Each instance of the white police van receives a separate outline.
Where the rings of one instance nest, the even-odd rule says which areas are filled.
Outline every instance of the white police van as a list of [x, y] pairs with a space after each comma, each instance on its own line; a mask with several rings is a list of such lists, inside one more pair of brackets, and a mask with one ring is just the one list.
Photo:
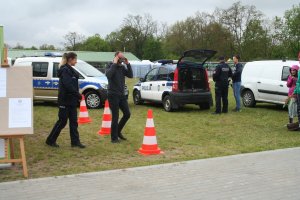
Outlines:
[[141, 78], [139, 82], [133, 87], [133, 100], [135, 105], [141, 104], [145, 101], [148, 101], [162, 103], [165, 110], [169, 112], [185, 105], [186, 104], [196, 104], [202, 109], [209, 109], [213, 105], [212, 97], [209, 85], [208, 73], [204, 66], [205, 62], [216, 54], [216, 51], [211, 50], [193, 49], [185, 52], [176, 65], [168, 64], [163, 64], [160, 66], [155, 67], [146, 74], [144, 78]]
[[[59, 79], [57, 73], [61, 59], [61, 54], [52, 53], [48, 53], [43, 57], [27, 57], [17, 58], [14, 63], [14, 67], [23, 66], [32, 66], [33, 75], [34, 101], [57, 101], [58, 93], [58, 85]], [[98, 108], [103, 106], [104, 102], [107, 98], [107, 89], [108, 81], [106, 76], [101, 72], [92, 66], [85, 62], [81, 60], [77, 60], [77, 64], [73, 67], [79, 73], [79, 85], [80, 93], [85, 95], [86, 103], [88, 108]]]

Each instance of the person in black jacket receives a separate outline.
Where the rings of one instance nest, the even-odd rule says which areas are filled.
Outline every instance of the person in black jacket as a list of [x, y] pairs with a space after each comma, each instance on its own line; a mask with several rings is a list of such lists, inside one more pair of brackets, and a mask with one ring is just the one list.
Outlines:
[[62, 129], [66, 126], [68, 119], [69, 119], [70, 136], [71, 140], [71, 146], [74, 147], [85, 148], [85, 145], [81, 144], [79, 137], [77, 117], [77, 107], [81, 99], [81, 94], [80, 96], [79, 89], [78, 80], [79, 76], [77, 72], [72, 68], [77, 62], [77, 55], [72, 52], [64, 54], [64, 55], [58, 71], [59, 83], [58, 99], [59, 111], [58, 115], [59, 119], [54, 126], [46, 141], [46, 144], [52, 147], [59, 147], [56, 141]]
[[[115, 57], [112, 64], [107, 67], [106, 71], [106, 75], [108, 79], [108, 99], [111, 111], [112, 111], [111, 137], [111, 143], [118, 143], [120, 142], [119, 138], [123, 140], [126, 140], [122, 133], [122, 130], [126, 123], [129, 119], [131, 114], [129, 108], [126, 95], [125, 97], [125, 76], [129, 78], [133, 78], [133, 74], [131, 66], [126, 57], [124, 57], [123, 53], [119, 51], [115, 53]], [[119, 116], [119, 108], [123, 112], [123, 116], [118, 124]]]
[[[232, 77], [232, 71], [230, 67], [225, 63], [225, 59], [223, 56], [219, 58], [220, 62], [220, 64], [218, 65], [213, 73], [213, 79], [215, 83], [215, 95], [216, 107], [216, 111], [212, 114], [221, 114], [221, 110], [222, 110], [223, 113], [228, 113], [228, 94], [229, 78]], [[221, 109], [221, 103], [221, 99], [223, 103], [223, 109]]]
[[235, 55], [233, 58], [234, 64], [234, 68], [232, 76], [233, 86], [233, 90], [236, 103], [236, 108], [232, 111], [236, 112], [240, 112], [241, 107], [240, 98], [241, 80], [241, 76], [243, 67], [241, 63], [239, 63], [240, 56], [239, 55]]

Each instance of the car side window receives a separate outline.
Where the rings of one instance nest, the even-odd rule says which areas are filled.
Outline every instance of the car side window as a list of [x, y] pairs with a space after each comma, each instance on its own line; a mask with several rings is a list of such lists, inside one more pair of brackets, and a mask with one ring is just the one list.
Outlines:
[[288, 66], [283, 66], [281, 80], [283, 81], [287, 81], [288, 77], [290, 73], [290, 67]]
[[151, 70], [146, 76], [145, 80], [148, 81], [153, 81], [157, 80], [157, 78], [158, 68], [155, 68]]
[[48, 73], [48, 67], [49, 63], [47, 62], [34, 62], [32, 63], [33, 73], [33, 77], [47, 77]]
[[167, 68], [163, 67], [162, 67], [158, 69], [160, 70], [159, 71], [158, 75], [157, 80], [162, 81], [167, 81], [168, 79], [168, 74], [169, 72]]
[[58, 78], [58, 76], [57, 73], [58, 75], [59, 63], [53, 63], [53, 78]]

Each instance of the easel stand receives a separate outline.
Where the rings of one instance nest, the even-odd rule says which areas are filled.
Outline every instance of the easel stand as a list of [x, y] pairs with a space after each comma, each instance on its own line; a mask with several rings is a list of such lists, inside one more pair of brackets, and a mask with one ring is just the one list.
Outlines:
[[[13, 166], [16, 163], [21, 163], [23, 168], [23, 173], [24, 177], [28, 178], [28, 173], [26, 159], [25, 152], [24, 137], [26, 136], [22, 135], [1, 135], [0, 138], [5, 140], [5, 158], [1, 160], [0, 159], [0, 163], [12, 163]], [[13, 139], [19, 139], [19, 143], [20, 147], [21, 158], [17, 159], [15, 159], [15, 158]], [[9, 151], [10, 153], [10, 158], [9, 155]]]

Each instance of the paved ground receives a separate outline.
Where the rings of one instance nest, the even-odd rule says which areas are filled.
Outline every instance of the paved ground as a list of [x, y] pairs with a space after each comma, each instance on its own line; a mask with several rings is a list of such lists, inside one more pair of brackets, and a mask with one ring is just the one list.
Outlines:
[[188, 200], [199, 199], [277, 199], [300, 199], [300, 148], [287, 149], [247, 154], [209, 159], [198, 160], [187, 162], [119, 170], [91, 173], [60, 177], [56, 177], [36, 179], [3, 183], [0, 183], [0, 199], [4, 200], [29, 199], [33, 200], [36, 199], [61, 199], [65, 200], [74, 199], [90, 199], [113, 200], [118, 199], [127, 200], [132, 199], [155, 200], [184, 199]]

